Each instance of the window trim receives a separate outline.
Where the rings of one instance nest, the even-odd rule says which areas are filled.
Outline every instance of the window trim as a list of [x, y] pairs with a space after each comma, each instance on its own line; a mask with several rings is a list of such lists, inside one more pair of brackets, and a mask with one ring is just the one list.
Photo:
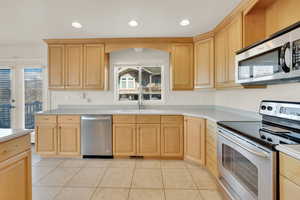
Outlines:
[[[118, 67], [135, 67], [139, 68], [139, 81], [141, 81], [141, 75], [142, 71], [141, 68], [146, 67], [160, 67], [161, 69], [161, 100], [142, 100], [143, 104], [149, 104], [147, 105], [156, 104], [164, 104], [165, 102], [165, 66], [162, 64], [116, 64], [113, 66], [113, 70], [114, 76], [113, 74], [114, 82], [114, 103], [119, 104], [135, 105], [139, 102], [137, 100], [131, 101], [119, 101], [118, 90], [118, 75], [117, 73]], [[139, 98], [141, 97], [142, 93], [141, 89], [143, 88], [139, 87]]]

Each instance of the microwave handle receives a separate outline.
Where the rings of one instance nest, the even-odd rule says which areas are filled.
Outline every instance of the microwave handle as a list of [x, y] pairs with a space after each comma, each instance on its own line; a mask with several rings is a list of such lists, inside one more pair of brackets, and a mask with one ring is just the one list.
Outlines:
[[287, 73], [290, 72], [290, 68], [287, 64], [285, 56], [286, 54], [287, 49], [290, 49], [290, 44], [289, 42], [287, 43], [281, 47], [280, 54], [280, 65], [283, 71]]

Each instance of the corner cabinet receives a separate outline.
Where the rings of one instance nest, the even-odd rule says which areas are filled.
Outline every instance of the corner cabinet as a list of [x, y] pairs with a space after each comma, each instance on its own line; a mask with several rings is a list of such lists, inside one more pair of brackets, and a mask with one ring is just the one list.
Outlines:
[[107, 55], [105, 55], [104, 44], [52, 44], [48, 46], [48, 62], [49, 78], [49, 89], [53, 89], [78, 90], [82, 89], [89, 90], [106, 90], [107, 76], [108, 73], [107, 68]]
[[242, 43], [243, 41], [242, 36], [243, 36], [242, 32], [243, 28], [242, 23], [242, 14], [240, 13], [231, 21], [232, 22], [220, 30], [215, 34], [215, 78], [216, 88], [226, 88], [237, 87], [240, 85], [235, 83], [235, 52], [242, 48]]
[[214, 88], [214, 42], [213, 38], [210, 38], [202, 40], [196, 42], [194, 46], [194, 54], [195, 74], [195, 88]]
[[205, 125], [205, 119], [192, 117], [185, 117], [184, 121], [185, 125], [184, 139], [185, 143], [185, 151], [184, 158], [191, 161], [201, 165], [204, 166], [205, 164]]
[[183, 43], [181, 44], [173, 44], [172, 46], [171, 59], [171, 80], [172, 90], [193, 90], [194, 86], [194, 70], [193, 57], [194, 55], [193, 44], [187, 43], [189, 44]]

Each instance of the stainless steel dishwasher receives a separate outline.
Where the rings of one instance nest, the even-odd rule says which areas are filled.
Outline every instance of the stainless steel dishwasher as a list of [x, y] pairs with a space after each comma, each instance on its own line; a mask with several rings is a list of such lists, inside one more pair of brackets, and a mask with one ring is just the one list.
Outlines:
[[106, 157], [112, 158], [112, 116], [108, 115], [85, 115], [81, 117], [81, 152], [83, 156], [83, 158], [102, 158], [100, 157], [108, 158]]

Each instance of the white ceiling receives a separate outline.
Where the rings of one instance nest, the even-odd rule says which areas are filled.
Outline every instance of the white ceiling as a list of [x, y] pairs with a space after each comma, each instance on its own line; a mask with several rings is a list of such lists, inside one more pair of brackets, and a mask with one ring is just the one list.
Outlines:
[[[191, 36], [209, 31], [223, 19], [241, 0], [0, 0], [0, 44], [38, 43], [45, 38], [65, 38], [88, 37], [166, 37]], [[132, 19], [136, 19], [141, 25], [135, 28], [128, 27], [128, 22]], [[179, 26], [179, 22], [186, 18], [190, 19], [192, 25], [185, 27]], [[71, 27], [72, 21], [79, 21], [84, 27], [78, 30]]]

